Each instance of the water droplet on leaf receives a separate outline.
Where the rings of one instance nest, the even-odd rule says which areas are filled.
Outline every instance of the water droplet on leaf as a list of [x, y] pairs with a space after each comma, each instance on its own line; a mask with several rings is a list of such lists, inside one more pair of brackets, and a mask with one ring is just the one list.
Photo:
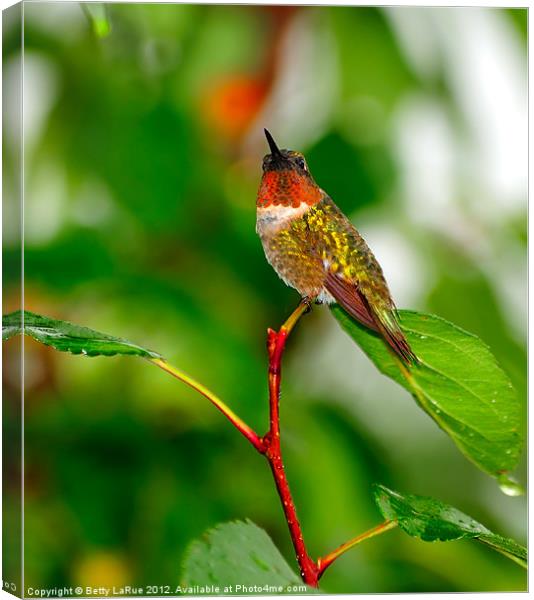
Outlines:
[[505, 474], [501, 474], [498, 479], [499, 487], [503, 493], [509, 496], [519, 496], [524, 494], [524, 488], [516, 481], [512, 478]]

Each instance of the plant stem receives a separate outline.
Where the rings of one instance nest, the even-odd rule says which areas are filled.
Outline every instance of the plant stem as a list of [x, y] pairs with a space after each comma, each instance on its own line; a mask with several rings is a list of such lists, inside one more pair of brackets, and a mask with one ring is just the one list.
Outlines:
[[324, 557], [318, 559], [317, 563], [318, 571], [318, 579], [322, 576], [325, 570], [338, 558], [347, 551], [361, 542], [386, 532], [397, 526], [397, 522], [395, 521], [386, 520], [385, 522], [370, 530], [359, 535], [345, 543]]
[[283, 353], [288, 336], [298, 320], [309, 308], [307, 302], [302, 302], [283, 325], [277, 333], [273, 329], [268, 330], [267, 344], [269, 357], [269, 369], [268, 373], [270, 414], [270, 427], [268, 433], [263, 437], [264, 453], [269, 463], [281, 501], [300, 569], [303, 581], [310, 586], [317, 587], [318, 579], [318, 567], [308, 553], [303, 538], [302, 530], [298, 519], [294, 503], [287, 479], [281, 453], [280, 434], [279, 403], [281, 379], [281, 365]]
[[149, 361], [197, 391], [209, 400], [218, 410], [224, 414], [227, 418], [236, 428], [258, 451], [263, 453], [263, 443], [262, 438], [230, 409], [224, 402], [208, 389], [204, 386], [167, 362], [163, 359], [158, 358], [156, 359], [149, 359]]
[[350, 540], [329, 554], [315, 562], [308, 553], [285, 472], [281, 451], [280, 436], [280, 422], [279, 407], [281, 380], [281, 367], [283, 354], [288, 337], [302, 315], [309, 310], [309, 299], [304, 299], [285, 322], [278, 332], [268, 328], [267, 344], [269, 359], [268, 379], [269, 387], [270, 426], [268, 431], [262, 438], [243, 421], [218, 397], [204, 386], [161, 358], [147, 359], [152, 363], [181, 381], [207, 398], [234, 426], [254, 447], [259, 453], [265, 456], [270, 466], [290, 533], [303, 581], [309, 586], [317, 587], [319, 579], [327, 568], [341, 555], [360, 542], [385, 532], [397, 525], [396, 521], [388, 521]]

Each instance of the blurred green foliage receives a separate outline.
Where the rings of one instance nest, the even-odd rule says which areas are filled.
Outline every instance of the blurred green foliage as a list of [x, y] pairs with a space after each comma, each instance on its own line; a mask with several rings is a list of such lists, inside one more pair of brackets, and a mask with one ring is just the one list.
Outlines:
[[[263, 154], [262, 127], [267, 125], [280, 143], [304, 151], [317, 181], [351, 217], [379, 255], [399, 305], [437, 313], [485, 339], [526, 401], [525, 291], [526, 189], [516, 193], [515, 212], [498, 192], [480, 197], [480, 171], [467, 159], [452, 172], [445, 214], [455, 216], [450, 227], [430, 197], [424, 209], [413, 211], [401, 128], [414, 143], [423, 135], [405, 120], [410, 99], [423, 99], [437, 107], [453, 133], [453, 155], [476, 157], [475, 131], [458, 90], [457, 70], [464, 62], [447, 53], [447, 39], [460, 43], [460, 29], [442, 27], [453, 15], [499, 48], [507, 42], [523, 61], [526, 56], [526, 11], [422, 9], [409, 36], [424, 39], [420, 18], [434, 23], [437, 55], [431, 75], [410, 58], [393, 11], [367, 8], [107, 4], [108, 33], [101, 38], [79, 4], [27, 3], [24, 26], [27, 107], [25, 150], [25, 308], [128, 338], [160, 352], [216, 392], [260, 432], [267, 425], [265, 328], [280, 324], [298, 301], [297, 294], [283, 285], [266, 262], [255, 232], [255, 197]], [[90, 359], [60, 355], [29, 341], [25, 345], [25, 584], [35, 587], [74, 585], [165, 585], [179, 581], [182, 556], [189, 542], [220, 521], [249, 518], [268, 532], [292, 566], [293, 556], [279, 502], [266, 466], [206, 401], [153, 368], [124, 358]], [[456, 504], [491, 529], [525, 542], [525, 499], [507, 499], [491, 481], [470, 465], [402, 390], [397, 390], [367, 364], [357, 349], [346, 349], [343, 334], [326, 310], [318, 308], [302, 321], [288, 348], [282, 400], [283, 441], [288, 474], [311, 553], [320, 555], [380, 520], [370, 490], [375, 481]], [[385, 592], [526, 590], [525, 572], [504, 558], [468, 542], [426, 546], [395, 531], [347, 554], [323, 577], [322, 588], [329, 592]], [[16, 309], [19, 250], [17, 239], [4, 238], [4, 312]], [[4, 70], [17, 58], [16, 27], [5, 31]], [[16, 381], [7, 374], [4, 389], [8, 405], [19, 403]], [[286, 72], [291, 82], [310, 74], [305, 87], [280, 93]], [[328, 63], [307, 62], [323, 39]], [[16, 149], [5, 143], [4, 160], [12, 162]], [[418, 179], [428, 176], [429, 165], [422, 161]], [[276, 113], [294, 105], [289, 117]]]

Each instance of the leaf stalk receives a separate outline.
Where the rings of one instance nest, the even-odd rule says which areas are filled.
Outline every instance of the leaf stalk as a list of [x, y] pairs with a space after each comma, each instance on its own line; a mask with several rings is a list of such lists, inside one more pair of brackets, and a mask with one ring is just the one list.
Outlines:
[[325, 556], [317, 560], [318, 574], [318, 578], [320, 579], [326, 569], [338, 558], [343, 554], [361, 542], [384, 533], [396, 527], [398, 523], [394, 520], [386, 520], [386, 521], [375, 527], [353, 538], [340, 546]]
[[165, 359], [159, 358], [150, 358], [149, 361], [198, 392], [210, 401], [234, 426], [258, 451], [263, 452], [263, 445], [262, 438], [227, 406], [222, 400], [207, 388], [180, 370], [168, 363]]

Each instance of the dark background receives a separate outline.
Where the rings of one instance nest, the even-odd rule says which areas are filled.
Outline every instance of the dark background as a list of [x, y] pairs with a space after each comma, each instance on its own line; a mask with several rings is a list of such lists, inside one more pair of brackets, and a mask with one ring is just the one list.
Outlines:
[[[280, 281], [265, 260], [255, 229], [255, 197], [265, 145], [261, 129], [268, 126], [281, 146], [304, 151], [314, 177], [356, 224], [381, 262], [398, 305], [438, 314], [483, 337], [508, 373], [524, 403], [526, 394], [526, 10], [321, 8], [172, 5], [90, 5], [41, 3], [25, 4], [25, 308], [124, 337], [158, 351], [218, 394], [260, 433], [267, 427], [265, 330], [280, 325], [298, 302], [298, 295]], [[124, 358], [90, 359], [65, 355], [26, 341], [25, 556], [27, 586], [100, 585], [175, 585], [180, 579], [182, 556], [189, 542], [220, 521], [249, 518], [266, 530], [293, 566], [295, 560], [268, 467], [207, 401], [144, 361]], [[526, 501], [503, 496], [496, 483], [466, 460], [405, 392], [380, 375], [340, 329], [327, 309], [318, 307], [299, 324], [287, 350], [282, 399], [283, 444], [289, 477], [310, 552], [316, 557], [381, 520], [371, 496], [371, 484], [378, 481], [404, 492], [435, 496], [460, 508], [499, 533], [526, 542]], [[526, 575], [517, 565], [473, 542], [426, 544], [395, 531], [351, 551], [327, 572], [321, 584], [326, 592], [385, 592], [526, 590]], [[17, 307], [18, 240], [15, 230], [4, 235], [5, 312]], [[19, 59], [15, 23], [5, 31], [5, 78]], [[3, 142], [6, 162], [16, 154], [16, 137], [8, 124]], [[6, 403], [18, 401], [16, 377], [5, 372]], [[15, 353], [15, 341], [4, 350]]]

